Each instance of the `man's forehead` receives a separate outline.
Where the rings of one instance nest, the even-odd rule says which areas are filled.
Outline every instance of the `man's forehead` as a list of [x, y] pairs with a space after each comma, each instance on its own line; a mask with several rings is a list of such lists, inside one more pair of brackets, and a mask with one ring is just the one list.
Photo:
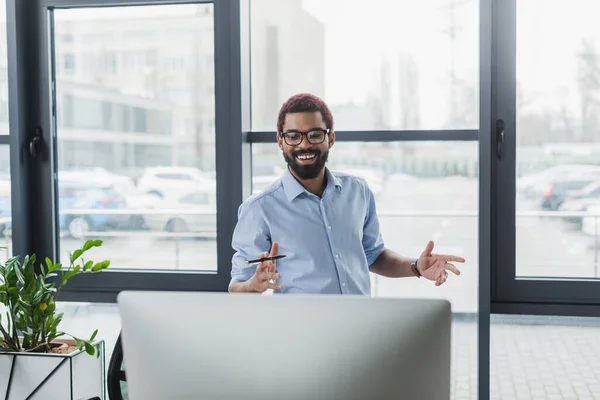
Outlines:
[[325, 128], [322, 115], [319, 111], [314, 112], [287, 113], [284, 123], [284, 129], [307, 129], [320, 127]]

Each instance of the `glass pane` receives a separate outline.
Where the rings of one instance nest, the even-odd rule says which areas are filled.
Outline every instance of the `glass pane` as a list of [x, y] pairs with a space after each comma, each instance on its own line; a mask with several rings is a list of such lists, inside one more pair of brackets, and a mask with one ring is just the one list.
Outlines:
[[[102, 238], [106, 244], [95, 256], [111, 258], [113, 269], [216, 270], [216, 207], [214, 105], [214, 22], [212, 4], [192, 5], [120, 7], [116, 8], [56, 10], [54, 39], [56, 48], [58, 167], [61, 255], [63, 259], [87, 238]], [[187, 201], [190, 196], [206, 201]]]
[[10, 150], [8, 145], [0, 146], [0, 263], [4, 262], [9, 258], [13, 256], [12, 249], [12, 237], [11, 233], [12, 229], [11, 188], [10, 165]]
[[491, 364], [490, 394], [492, 399], [600, 399], [600, 365], [597, 361], [600, 356], [600, 347], [597, 339], [600, 334], [600, 318], [549, 317], [543, 316], [508, 316], [492, 315], [490, 344]]
[[[329, 155], [328, 168], [334, 171], [342, 171], [364, 178], [375, 195], [382, 234], [387, 247], [400, 254], [418, 258], [430, 238], [435, 244], [435, 252], [464, 256], [468, 262], [459, 267], [462, 275], [449, 277], [448, 281], [440, 287], [436, 287], [433, 282], [415, 278], [391, 279], [372, 274], [372, 296], [427, 298], [441, 298], [450, 300], [454, 314], [452, 359], [453, 363], [453, 399], [476, 398], [477, 380], [477, 357], [478, 269], [478, 144], [474, 142], [418, 142], [358, 143], [336, 142]], [[253, 144], [253, 192], [259, 192], [272, 182], [279, 179], [285, 168], [285, 163], [277, 144]]]
[[569, 278], [573, 277], [598, 278], [600, 268], [598, 237], [600, 225], [600, 87], [600, 28], [595, 17], [600, 11], [600, 3], [593, 0], [578, 0], [567, 3], [557, 0], [519, 0], [517, 10], [517, 137], [516, 270], [518, 276]]
[[8, 59], [7, 54], [6, 5], [6, 0], [0, 0], [0, 135], [5, 135], [9, 134], [8, 93], [8, 78], [7, 63]]
[[332, 108], [338, 130], [433, 129], [478, 129], [479, 19], [478, 0], [374, 0], [367, 3], [361, 0], [251, 0], [252, 130], [274, 130], [280, 105], [290, 96], [299, 92], [310, 92], [324, 98]]

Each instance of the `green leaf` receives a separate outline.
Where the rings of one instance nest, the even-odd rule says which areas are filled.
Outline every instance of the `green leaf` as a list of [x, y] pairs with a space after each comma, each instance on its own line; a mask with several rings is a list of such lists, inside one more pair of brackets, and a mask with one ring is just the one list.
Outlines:
[[93, 243], [94, 247], [98, 247], [102, 246], [103, 242], [102, 240], [93, 240]]
[[94, 355], [95, 353], [95, 347], [91, 344], [87, 342], [85, 342], [85, 347], [86, 353], [90, 355]]
[[97, 329], [93, 332], [92, 336], [91, 336], [89, 341], [92, 342], [95, 338], [98, 332], [98, 329]]
[[[55, 316], [54, 320], [51, 325], [52, 327], [52, 329], [56, 329], [59, 324], [61, 321], [63, 317], [64, 313], [59, 313], [59, 314]], [[54, 304], [50, 305], [53, 306], [54, 306]]]
[[74, 270], [72, 270], [64, 273], [62, 277], [62, 285], [64, 286], [68, 280], [70, 278], [75, 274]]
[[84, 343], [81, 339], [75, 338], [74, 337], [77, 346], [80, 350], [83, 349], [84, 345]]
[[31, 304], [23, 299], [24, 298], [19, 298], [18, 301], [18, 303], [22, 305], [23, 307], [30, 308], [31, 306]]
[[52, 264], [54, 265], [49, 269], [49, 272], [52, 272], [58, 270], [62, 268], [62, 264], [60, 263], [56, 264]]
[[92, 269], [93, 263], [94, 265], [93, 261], [89, 260], [91, 261], [87, 261], [84, 266], [83, 269], [85, 271], [89, 270], [91, 267]]
[[83, 250], [77, 248], [71, 257], [71, 262], [73, 262], [79, 258], [83, 253]]
[[92, 272], [97, 272], [101, 270], [105, 269], [110, 266], [110, 262], [109, 260], [105, 260], [95, 264], [92, 268]]
[[33, 303], [36, 304], [40, 304], [44, 295], [45, 294], [43, 290], [40, 290], [36, 292], [33, 298]]
[[80, 272], [81, 268], [81, 267], [82, 266], [79, 265], [75, 266], [73, 270], [72, 269], [73, 275], [74, 275]]
[[16, 274], [18, 281], [22, 284], [26, 283], [25, 282], [25, 280], [21, 270], [20, 266], [16, 266], [14, 270]]
[[94, 247], [94, 240], [90, 240], [92, 239], [86, 241], [83, 247], [83, 250], [86, 251]]
[[49, 271], [50, 271], [53, 265], [53, 264], [52, 260], [48, 257], [46, 257], [45, 260], [47, 266]]

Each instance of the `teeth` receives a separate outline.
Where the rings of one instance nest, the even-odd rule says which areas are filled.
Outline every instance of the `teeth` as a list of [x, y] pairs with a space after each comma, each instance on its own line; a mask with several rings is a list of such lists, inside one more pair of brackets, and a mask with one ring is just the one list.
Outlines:
[[316, 156], [313, 154], [305, 154], [297, 156], [299, 159], [305, 160], [314, 158]]

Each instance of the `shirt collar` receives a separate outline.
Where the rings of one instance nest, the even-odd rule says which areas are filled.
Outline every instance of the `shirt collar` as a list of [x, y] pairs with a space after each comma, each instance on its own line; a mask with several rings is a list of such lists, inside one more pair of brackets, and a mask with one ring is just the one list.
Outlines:
[[[306, 190], [296, 179], [292, 174], [288, 168], [286, 168], [282, 180], [282, 182], [287, 199], [291, 202], [292, 201]], [[325, 172], [327, 176], [327, 186], [326, 190], [335, 188], [341, 190], [342, 186], [339, 180], [336, 176], [331, 173], [328, 168], [325, 168]]]

